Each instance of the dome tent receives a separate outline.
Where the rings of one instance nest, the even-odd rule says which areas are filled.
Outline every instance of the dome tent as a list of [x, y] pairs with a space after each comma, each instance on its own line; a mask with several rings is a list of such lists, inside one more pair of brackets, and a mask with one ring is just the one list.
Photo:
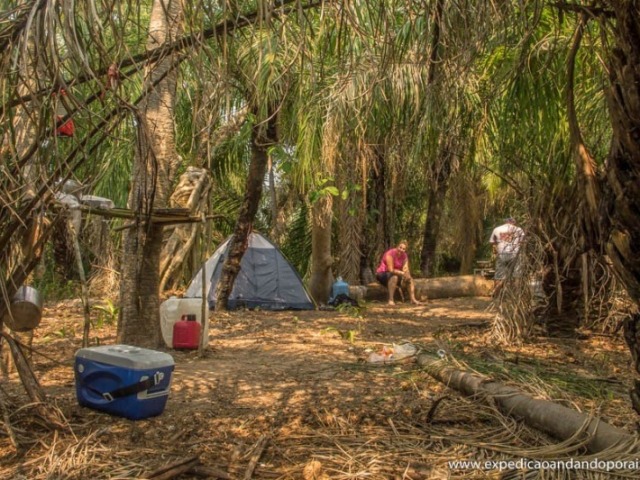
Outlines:
[[[248, 247], [242, 259], [238, 275], [228, 301], [229, 310], [241, 307], [271, 310], [284, 310], [288, 309], [309, 310], [316, 308], [306, 290], [299, 275], [275, 245], [258, 233], [254, 232], [249, 235]], [[205, 264], [207, 278], [205, 288], [210, 309], [214, 309], [217, 284], [220, 278], [223, 264], [228, 254], [231, 236], [222, 243]], [[185, 293], [184, 297], [202, 297], [202, 269], [194, 277]]]

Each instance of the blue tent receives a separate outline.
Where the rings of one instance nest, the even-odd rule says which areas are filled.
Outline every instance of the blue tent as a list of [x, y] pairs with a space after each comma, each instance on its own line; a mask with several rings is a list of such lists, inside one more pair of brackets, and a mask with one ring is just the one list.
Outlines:
[[[299, 275], [275, 245], [260, 234], [255, 232], [250, 234], [248, 247], [242, 259], [239, 272], [227, 304], [230, 309], [245, 307], [269, 310], [284, 310], [288, 309], [309, 310], [316, 308], [305, 288]], [[227, 256], [231, 238], [230, 236], [214, 253], [205, 264], [207, 282], [205, 286], [210, 310], [215, 308], [215, 296], [217, 284], [220, 278], [223, 264]], [[194, 277], [186, 292], [184, 297], [202, 297], [202, 269]]]

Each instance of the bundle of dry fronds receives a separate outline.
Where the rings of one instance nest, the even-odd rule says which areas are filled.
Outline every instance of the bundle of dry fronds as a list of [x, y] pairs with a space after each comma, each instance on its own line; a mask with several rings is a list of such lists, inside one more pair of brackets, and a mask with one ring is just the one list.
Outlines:
[[540, 238], [532, 234], [527, 234], [525, 246], [519, 252], [517, 259], [513, 262], [502, 287], [494, 299], [493, 309], [497, 310], [492, 332], [494, 337], [500, 341], [506, 343], [521, 342], [532, 334], [536, 319], [536, 312], [542, 309], [546, 301], [542, 285], [543, 272], [545, 268], [545, 256], [543, 243]]

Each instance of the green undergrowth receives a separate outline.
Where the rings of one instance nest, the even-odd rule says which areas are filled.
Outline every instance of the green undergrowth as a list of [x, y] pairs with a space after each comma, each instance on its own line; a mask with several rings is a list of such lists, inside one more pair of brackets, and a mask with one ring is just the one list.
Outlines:
[[567, 368], [552, 367], [539, 360], [513, 361], [505, 361], [494, 359], [478, 358], [473, 356], [465, 355], [456, 357], [458, 361], [463, 362], [472, 370], [506, 384], [510, 384], [536, 395], [540, 395], [550, 398], [563, 398], [570, 399], [576, 396], [589, 400], [600, 401], [612, 401], [616, 396], [624, 395], [624, 386], [617, 381], [604, 377], [598, 377], [577, 371], [570, 371], [572, 364], [567, 364]]

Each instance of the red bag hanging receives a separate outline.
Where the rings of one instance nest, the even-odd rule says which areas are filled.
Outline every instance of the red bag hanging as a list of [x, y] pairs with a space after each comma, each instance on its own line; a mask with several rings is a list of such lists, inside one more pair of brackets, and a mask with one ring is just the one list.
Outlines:
[[[75, 127], [72, 117], [63, 122], [63, 119], [68, 113], [61, 101], [59, 101], [56, 108], [56, 128], [55, 132], [57, 136], [62, 137], [73, 137], [75, 132]], [[60, 93], [61, 96], [66, 96], [66, 91], [61, 88]]]
[[60, 137], [73, 137], [75, 132], [75, 127], [74, 123], [72, 119], [70, 119], [63, 123], [61, 123], [63, 116], [56, 116], [56, 120], [59, 127], [56, 128], [56, 135]]

